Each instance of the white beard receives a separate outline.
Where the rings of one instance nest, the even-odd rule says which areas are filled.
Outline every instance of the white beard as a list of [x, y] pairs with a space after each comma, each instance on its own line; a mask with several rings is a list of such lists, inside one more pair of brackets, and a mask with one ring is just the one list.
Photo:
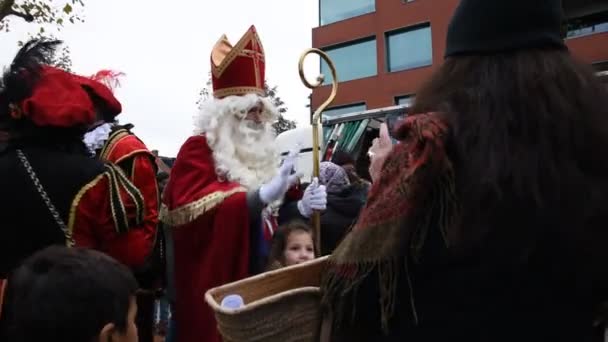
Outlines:
[[[198, 123], [200, 128], [199, 133], [205, 134], [208, 143], [213, 153], [216, 173], [220, 179], [238, 183], [249, 189], [256, 189], [271, 179], [276, 173], [279, 162], [279, 157], [274, 145], [274, 131], [269, 119], [259, 124], [249, 120], [245, 120], [243, 113], [247, 110], [239, 110], [235, 113], [234, 108], [248, 108], [252, 107], [242, 103], [233, 104], [225, 107], [221, 101], [227, 101], [223, 100], [212, 100], [210, 108], [202, 108]], [[246, 96], [231, 100], [241, 102], [246, 101], [255, 104], [261, 98]], [[216, 116], [215, 114], [226, 108], [230, 109], [228, 114]]]
[[[274, 136], [272, 128], [269, 124], [265, 124], [257, 125], [252, 121], [233, 118], [233, 123], [228, 125], [232, 126], [232, 134], [221, 136], [219, 145], [233, 145], [234, 152], [230, 153], [232, 149], [224, 150], [226, 149], [214, 150], [214, 157], [218, 174], [224, 174], [228, 180], [240, 183], [249, 189], [255, 189], [268, 181], [275, 175], [279, 160], [274, 145]], [[221, 140], [227, 140], [222, 144]]]

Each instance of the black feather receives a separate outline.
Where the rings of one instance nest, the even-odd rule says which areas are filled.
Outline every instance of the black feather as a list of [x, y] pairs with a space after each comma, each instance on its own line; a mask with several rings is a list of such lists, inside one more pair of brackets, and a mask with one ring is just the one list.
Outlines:
[[17, 103], [31, 95], [34, 84], [39, 80], [41, 71], [43, 65], [48, 65], [52, 62], [57, 46], [63, 42], [57, 40], [43, 39], [33, 39], [27, 42], [18, 52], [9, 67], [4, 71], [0, 85], [0, 115], [10, 103]]

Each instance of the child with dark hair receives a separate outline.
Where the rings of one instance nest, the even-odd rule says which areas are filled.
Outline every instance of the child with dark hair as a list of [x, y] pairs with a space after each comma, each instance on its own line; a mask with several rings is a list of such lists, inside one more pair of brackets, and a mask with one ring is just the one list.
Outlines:
[[295, 265], [304, 262], [309, 261], [315, 258], [315, 252], [312, 228], [302, 221], [295, 220], [279, 227], [273, 238], [268, 269], [277, 269], [283, 267]]
[[0, 323], [0, 340], [25, 342], [56, 341], [90, 342], [95, 341], [130, 342], [138, 341], [138, 335], [135, 319], [137, 308], [135, 297], [138, 285], [130, 270], [110, 257], [94, 250], [53, 246], [45, 249], [28, 258], [8, 279], [5, 300]]

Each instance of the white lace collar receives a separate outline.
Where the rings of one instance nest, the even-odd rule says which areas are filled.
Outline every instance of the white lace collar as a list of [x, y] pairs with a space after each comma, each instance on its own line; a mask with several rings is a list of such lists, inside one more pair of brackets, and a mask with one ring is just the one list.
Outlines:
[[108, 139], [112, 130], [112, 124], [106, 123], [101, 125], [92, 131], [86, 133], [83, 140], [89, 151], [93, 154], [95, 154], [97, 150], [103, 147], [105, 143]]

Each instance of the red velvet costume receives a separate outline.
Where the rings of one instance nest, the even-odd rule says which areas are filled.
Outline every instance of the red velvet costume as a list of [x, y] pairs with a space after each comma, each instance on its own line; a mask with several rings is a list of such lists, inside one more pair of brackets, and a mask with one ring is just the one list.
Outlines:
[[[112, 192], [116, 191], [107, 173], [102, 173], [92, 181], [84, 186], [79, 194], [75, 199], [72, 206], [73, 213], [70, 217], [69, 228], [73, 230], [75, 246], [91, 248], [104, 252], [130, 267], [136, 267], [141, 265], [149, 255], [150, 249], [146, 239], [141, 237], [140, 231], [134, 228], [141, 225], [145, 216], [142, 205], [144, 201], [140, 193], [136, 194], [140, 199], [134, 200], [125, 195], [126, 191], [120, 186], [122, 204], [127, 214], [126, 230], [122, 231], [117, 228], [115, 221], [121, 220], [114, 213], [110, 197]], [[139, 191], [136, 187], [130, 184], [131, 191]], [[127, 184], [129, 179], [123, 178], [122, 183]], [[140, 216], [137, 219], [135, 213]], [[116, 173], [121, 172], [116, 169]]]
[[[250, 276], [250, 260], [254, 252], [251, 242], [256, 238], [251, 228], [261, 217], [250, 217], [247, 201], [247, 189], [239, 183], [227, 181], [217, 175], [213, 155], [204, 135], [190, 137], [182, 147], [173, 166], [170, 179], [164, 193], [164, 203], [161, 213], [161, 220], [172, 227], [175, 250], [176, 319], [178, 342], [190, 342], [195, 341], [216, 342], [221, 341], [213, 313], [204, 301], [204, 293], [211, 288]], [[264, 58], [262, 46], [253, 25], [234, 47], [229, 44], [225, 36], [217, 43], [212, 54], [212, 77], [215, 97], [220, 98], [231, 95], [264, 94]], [[264, 232], [271, 231], [270, 226], [276, 226], [276, 222], [264, 222]]]
[[163, 220], [173, 227], [176, 295], [176, 319], [179, 328], [178, 337], [179, 342], [192, 341], [220, 341], [212, 311], [204, 302], [204, 293], [210, 288], [239, 279], [247, 277], [249, 273], [249, 220], [246, 199], [246, 189], [236, 183], [226, 182], [219, 182], [215, 173], [211, 152], [203, 136], [190, 138], [182, 147], [175, 162], [170, 180], [166, 188], [164, 201], [170, 211], [167, 215], [163, 215]]
[[[156, 175], [155, 157], [147, 148], [144, 143], [127, 129], [117, 126], [110, 135], [99, 153], [100, 161], [109, 162], [119, 167], [129, 180], [139, 191], [143, 197], [143, 220], [136, 226], [130, 226], [125, 253], [131, 259], [128, 265], [135, 268], [143, 265], [152, 252], [156, 236], [158, 221], [159, 197]], [[85, 87], [92, 98], [97, 110], [97, 119], [103, 116], [113, 121], [115, 117], [121, 113], [122, 109], [120, 102], [113, 95], [113, 87], [119, 85], [118, 78], [123, 73], [117, 73], [107, 70], [102, 70], [90, 78], [79, 77], [78, 81]]]
[[[156, 175], [156, 171], [155, 158], [142, 141], [126, 129], [120, 128], [111, 134], [100, 154], [101, 159], [120, 166], [130, 180], [141, 193], [144, 199], [144, 208], [145, 212], [144, 219], [141, 225], [136, 227], [132, 227], [130, 234], [130, 249], [144, 251], [149, 255], [154, 245], [158, 223], [159, 196]], [[146, 261], [142, 259], [135, 265], [141, 265]]]
[[[132, 228], [129, 233], [129, 249], [143, 252], [137, 254], [142, 258], [132, 265], [134, 274], [138, 281], [140, 288], [148, 291], [140, 293], [137, 297], [138, 313], [136, 318], [139, 334], [139, 341], [144, 342], [153, 342], [154, 297], [152, 292], [160, 287], [163, 275], [159, 271], [156, 257], [160, 250], [160, 244], [155, 244], [157, 237], [159, 200], [158, 185], [156, 177], [157, 171], [155, 157], [147, 148], [141, 140], [130, 131], [131, 125], [121, 126], [114, 123], [117, 115], [121, 112], [114, 102], [98, 95], [92, 90], [91, 95], [96, 106], [98, 123], [106, 122], [85, 135], [85, 142], [90, 150], [95, 153], [100, 160], [117, 165], [133, 184], [142, 193], [145, 215], [141, 224]], [[112, 90], [119, 85], [119, 77], [124, 74], [107, 70], [102, 70], [90, 78], [94, 81], [104, 84], [107, 89]]]
[[[140, 236], [131, 228], [140, 226], [144, 221], [143, 197], [140, 192], [115, 165], [103, 163], [88, 157], [78, 132], [82, 132], [95, 121], [95, 109], [89, 95], [92, 91], [120, 109], [120, 105], [105, 86], [82, 77], [51, 67], [44, 66], [38, 71], [25, 72], [23, 78], [36, 72], [40, 78], [34, 82], [27, 98], [11, 99], [10, 95], [23, 93], [8, 88], [1, 95], [10, 101], [11, 119], [14, 123], [23, 122], [33, 126], [28, 131], [39, 136], [20, 135], [22, 131], [17, 131], [6, 150], [0, 153], [0, 168], [4, 171], [1, 183], [3, 190], [13, 194], [10, 200], [0, 202], [6, 233], [1, 241], [11, 248], [0, 248], [0, 279], [16, 267], [22, 260], [38, 250], [52, 244], [94, 248], [108, 254], [129, 266], [136, 266], [143, 261], [150, 251], [138, 247]], [[49, 197], [53, 208], [44, 199], [43, 193]], [[29, 83], [24, 80], [18, 87], [27, 87]], [[35, 177], [41, 183], [40, 187], [36, 186]], [[57, 211], [57, 218], [50, 213]]]

